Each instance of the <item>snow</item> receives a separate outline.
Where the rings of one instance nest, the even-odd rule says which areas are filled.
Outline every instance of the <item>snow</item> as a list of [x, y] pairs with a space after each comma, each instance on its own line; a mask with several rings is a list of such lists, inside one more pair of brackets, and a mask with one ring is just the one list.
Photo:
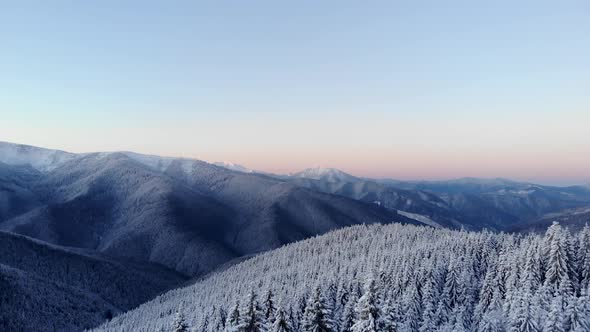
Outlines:
[[416, 220], [433, 227], [441, 227], [441, 225], [436, 222], [429, 217], [428, 216], [415, 213], [413, 213], [401, 210], [397, 210], [397, 213], [408, 218]]
[[[588, 331], [590, 326], [590, 311], [586, 289], [589, 282], [590, 266], [580, 263], [590, 258], [590, 228], [572, 236], [558, 225], [552, 226], [545, 237], [536, 235], [525, 238], [501, 233], [452, 231], [407, 225], [371, 225], [346, 228], [328, 234], [292, 244], [258, 256], [183, 288], [171, 291], [99, 327], [96, 331], [152, 331], [169, 330], [174, 325], [176, 312], [181, 311], [189, 328], [207, 332], [233, 331], [245, 321], [257, 326], [247, 331], [264, 331], [283, 315], [264, 315], [270, 307], [264, 295], [270, 293], [287, 315], [293, 332], [334, 331], [329, 326], [345, 327], [339, 331], [507, 331], [510, 327], [528, 325], [531, 331], [540, 331], [539, 326], [551, 326], [546, 331], [556, 331], [551, 325], [569, 326], [558, 331]], [[584, 256], [578, 261], [568, 253], [568, 247]], [[571, 283], [571, 276], [575, 276], [579, 282]], [[585, 271], [577, 277], [577, 269]]]
[[134, 160], [139, 162], [153, 169], [161, 172], [165, 171], [176, 158], [151, 155], [140, 154], [132, 152], [122, 152], [126, 155]]
[[294, 173], [289, 176], [297, 178], [303, 178], [317, 180], [324, 179], [328, 181], [343, 181], [355, 179], [356, 180], [357, 178], [340, 170], [333, 168], [314, 167], [316, 168], [309, 168], [297, 173]]
[[10, 165], [29, 165], [39, 171], [44, 172], [51, 171], [63, 164], [75, 158], [78, 155], [62, 151], [46, 149], [30, 146], [4, 142], [0, 142], [0, 162]]
[[254, 171], [248, 168], [241, 165], [229, 162], [214, 162], [213, 164], [217, 166], [225, 168], [230, 170], [235, 171], [246, 173], [253, 173]]

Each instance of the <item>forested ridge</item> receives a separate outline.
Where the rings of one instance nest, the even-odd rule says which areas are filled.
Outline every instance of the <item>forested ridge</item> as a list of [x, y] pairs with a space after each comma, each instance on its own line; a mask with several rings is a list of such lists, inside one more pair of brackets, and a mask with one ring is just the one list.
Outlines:
[[397, 224], [387, 225], [354, 226], [280, 248], [249, 260], [188, 287], [169, 292], [135, 310], [115, 318], [98, 330], [119, 331], [230, 331], [313, 332], [410, 331], [590, 331], [588, 296], [590, 280], [590, 228], [586, 226], [574, 235], [556, 223], [542, 236], [456, 231]]

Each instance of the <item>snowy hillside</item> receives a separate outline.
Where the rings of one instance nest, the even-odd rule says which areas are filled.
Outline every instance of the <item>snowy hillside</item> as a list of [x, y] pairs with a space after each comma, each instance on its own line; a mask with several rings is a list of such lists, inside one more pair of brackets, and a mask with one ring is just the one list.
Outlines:
[[418, 216], [417, 221], [429, 220], [444, 227], [461, 228], [476, 230], [485, 228], [494, 230], [505, 231], [513, 229], [513, 225], [523, 223], [534, 223], [548, 213], [559, 213], [569, 209], [590, 206], [590, 190], [584, 186], [556, 187], [517, 182], [504, 179], [486, 179], [468, 178], [446, 181], [406, 181], [369, 179], [356, 177], [336, 169], [312, 168], [283, 178], [292, 183], [312, 189], [368, 202], [377, 202], [382, 206]]
[[157, 265], [122, 260], [79, 250], [49, 245], [45, 243], [15, 234], [0, 232], [0, 312], [0, 331], [50, 331], [61, 330], [74, 331], [94, 326], [123, 311], [129, 310], [180, 283], [184, 281], [185, 277]]
[[354, 180], [357, 179], [353, 176], [337, 169], [333, 168], [328, 168], [316, 167], [314, 168], [309, 168], [297, 173], [291, 175], [290, 177], [311, 179], [318, 180], [322, 179], [322, 180], [334, 182], [350, 180]]
[[407, 218], [373, 204], [312, 191], [267, 176], [235, 172], [202, 161], [141, 155], [127, 152], [123, 153], [95, 153], [78, 156], [48, 172], [32, 174], [28, 180], [14, 181], [30, 170], [30, 166], [12, 166], [0, 168], [0, 217], [0, 230], [22, 234], [58, 245], [90, 249], [111, 255], [158, 263], [192, 276], [203, 274], [235, 258], [276, 248], [282, 245], [345, 226], [364, 223], [412, 222]]
[[483, 232], [473, 233], [411, 226], [393, 225], [354, 226], [290, 245], [256, 257], [187, 287], [171, 291], [132, 311], [117, 317], [95, 331], [184, 331], [182, 327], [192, 328], [196, 331], [303, 331], [357, 331], [590, 331], [590, 310], [588, 294], [590, 283], [590, 227], [573, 236], [555, 223], [544, 236], [518, 236]]
[[[408, 212], [405, 216], [420, 222], [430, 220], [432, 225], [440, 225], [444, 227], [455, 228], [467, 227], [473, 229], [478, 229], [491, 226], [480, 221], [472, 222], [453, 209], [444, 201], [432, 193], [420, 191], [402, 189], [379, 183], [374, 180], [355, 177], [339, 170], [330, 168], [311, 168], [285, 178], [285, 180], [296, 185], [323, 192], [335, 194], [370, 203], [376, 203], [391, 210]], [[409, 215], [422, 216], [418, 218], [413, 218]]]
[[246, 173], [253, 173], [254, 171], [244, 166], [237, 164], [229, 162], [215, 162], [214, 165], [222, 167], [231, 170]]
[[[511, 230], [514, 224], [527, 223], [533, 223], [550, 213], [559, 213], [572, 209], [581, 208], [590, 206], [590, 189], [583, 186], [557, 187], [540, 185], [523, 182], [517, 182], [504, 179], [488, 179], [464, 178], [450, 181], [423, 181], [409, 182], [381, 180], [381, 183], [392, 185], [403, 189], [425, 191], [438, 196], [452, 209], [467, 219], [474, 220], [492, 225], [498, 230]], [[545, 229], [549, 225], [545, 224]]]
[[58, 167], [68, 161], [77, 157], [78, 155], [62, 151], [46, 149], [25, 145], [4, 142], [0, 142], [0, 162], [11, 165], [29, 165], [42, 172], [50, 171]]

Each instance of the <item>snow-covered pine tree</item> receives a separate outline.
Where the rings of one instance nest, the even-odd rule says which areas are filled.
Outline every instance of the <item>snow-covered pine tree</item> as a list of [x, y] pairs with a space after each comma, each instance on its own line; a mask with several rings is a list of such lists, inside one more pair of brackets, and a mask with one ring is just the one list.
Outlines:
[[269, 332], [294, 332], [294, 330], [288, 318], [285, 314], [284, 310], [280, 307], [276, 312], [275, 319]]
[[267, 327], [263, 311], [258, 302], [256, 294], [254, 291], [251, 291], [245, 304], [245, 306], [240, 312], [240, 320], [238, 325], [236, 329], [237, 332], [267, 332]]
[[270, 288], [269, 288], [266, 293], [264, 297], [263, 307], [265, 319], [269, 322], [274, 322], [275, 318], [276, 310], [277, 310], [275, 305], [274, 294]]
[[578, 235], [578, 258], [579, 268], [580, 288], [586, 288], [590, 286], [590, 228], [587, 223], [585, 225]]
[[354, 293], [347, 296], [347, 300], [344, 304], [344, 308], [342, 312], [338, 326], [339, 326], [339, 332], [352, 332], [352, 327], [356, 319], [355, 308], [357, 301], [357, 299]]
[[554, 297], [552, 301], [550, 310], [548, 313], [543, 330], [543, 332], [566, 332], [564, 326], [564, 318], [563, 301], [562, 297], [558, 295], [558, 296]]
[[532, 304], [532, 296], [527, 290], [521, 295], [514, 297], [515, 303], [511, 306], [512, 310], [510, 320], [510, 332], [539, 332], [540, 328], [537, 324], [538, 321], [536, 313], [537, 309]]
[[305, 311], [303, 325], [303, 332], [335, 332], [335, 326], [331, 311], [322, 294], [320, 286], [318, 284], [312, 293], [312, 297], [308, 301]]
[[566, 311], [569, 316], [570, 326], [571, 331], [573, 332], [590, 331], [590, 314], [589, 299], [587, 294], [587, 290], [583, 290], [580, 297], [575, 300], [575, 304], [574, 308]]
[[420, 295], [416, 286], [413, 282], [408, 285], [408, 289], [404, 295], [402, 301], [403, 301], [404, 315], [404, 331], [417, 332], [420, 326], [422, 316], [421, 307], [421, 302]]
[[422, 303], [423, 307], [422, 318], [419, 329], [420, 332], [432, 332], [436, 331], [436, 304], [437, 300], [436, 287], [433, 278], [429, 278], [426, 282], [423, 288], [422, 293]]
[[559, 287], [560, 284], [564, 278], [569, 278], [569, 274], [568, 267], [569, 267], [566, 238], [558, 222], [554, 222], [547, 232], [545, 240], [546, 264], [545, 282], [549, 285], [551, 285], [555, 288]]
[[175, 317], [173, 321], [172, 330], [174, 332], [188, 332], [189, 328], [184, 317], [183, 311], [182, 307], [177, 310]]
[[227, 315], [225, 325], [225, 332], [235, 332], [237, 329], [240, 320], [239, 301], [236, 301]]
[[477, 329], [477, 332], [504, 332], [505, 330], [503, 319], [503, 313], [498, 309], [494, 309], [496, 310], [491, 310], [486, 312], [482, 318]]
[[379, 321], [379, 315], [378, 300], [375, 285], [375, 280], [373, 277], [369, 277], [365, 285], [363, 294], [360, 298], [355, 308], [356, 318], [351, 330], [354, 332], [374, 332], [379, 331], [378, 323]]

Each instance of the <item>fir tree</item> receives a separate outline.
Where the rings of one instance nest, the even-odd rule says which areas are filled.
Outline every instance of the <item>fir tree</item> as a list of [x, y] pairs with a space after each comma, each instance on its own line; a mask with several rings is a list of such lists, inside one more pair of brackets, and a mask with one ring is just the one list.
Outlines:
[[580, 285], [582, 288], [586, 288], [590, 286], [590, 227], [586, 223], [578, 237], [578, 244], [579, 248], [578, 251], [579, 271]]
[[228, 314], [226, 318], [225, 327], [225, 331], [228, 332], [232, 332], [236, 331], [240, 321], [239, 302], [236, 302]]
[[252, 291], [249, 296], [244, 308], [240, 312], [240, 320], [238, 325], [236, 329], [237, 332], [266, 332], [267, 330], [266, 322], [261, 308], [256, 298], [256, 294]]
[[188, 332], [189, 327], [188, 326], [185, 320], [184, 316], [182, 312], [182, 308], [178, 310], [177, 311], [173, 323], [172, 327], [174, 332]]
[[352, 327], [352, 332], [373, 332], [378, 331], [379, 310], [377, 300], [377, 296], [375, 288], [375, 281], [372, 277], [367, 280], [364, 291], [355, 308], [356, 318], [355, 322]]
[[352, 328], [356, 319], [355, 310], [356, 303], [356, 299], [353, 295], [349, 296], [349, 301], [345, 303], [344, 308], [342, 315], [340, 319], [339, 328], [340, 326], [339, 332], [352, 332]]
[[285, 317], [285, 314], [282, 308], [279, 308], [276, 312], [276, 317], [274, 321], [270, 330], [270, 332], [294, 332], [294, 330], [288, 318], [289, 317]]
[[527, 291], [521, 295], [515, 298], [515, 303], [512, 307], [511, 327], [510, 332], [539, 332], [540, 330], [537, 324], [536, 308], [532, 306], [532, 298], [530, 293]]
[[561, 296], [555, 296], [551, 304], [551, 308], [548, 314], [543, 331], [544, 332], [565, 332], [564, 325], [563, 301]]
[[504, 328], [502, 318], [502, 311], [495, 309], [497, 310], [491, 310], [485, 313], [478, 327], [477, 332], [504, 332]]
[[303, 332], [335, 332], [335, 325], [332, 317], [332, 313], [325, 300], [322, 294], [319, 286], [317, 286], [313, 292], [312, 296], [309, 300], [305, 309], [303, 328]]
[[584, 291], [580, 297], [576, 299], [575, 312], [575, 316], [570, 316], [571, 322], [571, 331], [576, 332], [586, 331], [590, 331], [590, 321], [589, 300], [588, 296], [585, 291]]
[[276, 309], [274, 301], [274, 295], [271, 289], [268, 289], [265, 295], [263, 304], [265, 317], [268, 322], [273, 322], [275, 317]]
[[560, 223], [554, 222], [547, 232], [546, 239], [546, 255], [547, 264], [546, 262], [547, 269], [545, 275], [545, 282], [557, 288], [564, 278], [569, 278], [568, 266], [569, 266], [567, 250], [567, 242], [559, 224]]

